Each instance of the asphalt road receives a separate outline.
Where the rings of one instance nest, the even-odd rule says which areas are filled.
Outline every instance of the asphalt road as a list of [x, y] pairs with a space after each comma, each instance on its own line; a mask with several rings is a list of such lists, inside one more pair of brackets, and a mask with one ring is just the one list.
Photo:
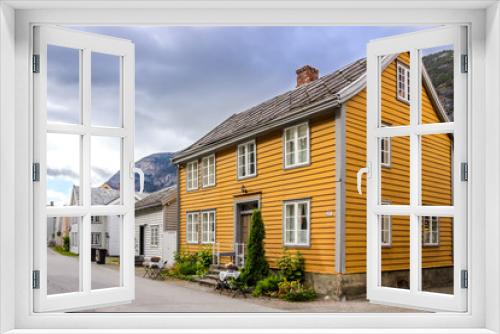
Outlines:
[[[142, 277], [142, 268], [138, 268], [136, 272], [135, 285], [135, 300], [131, 303], [85, 311], [90, 312], [226, 312], [378, 312], [415, 312], [413, 310], [371, 304], [364, 300], [341, 302], [330, 300], [319, 300], [311, 302], [294, 303], [268, 298], [238, 297], [234, 298], [227, 295], [221, 295], [210, 288], [203, 287], [195, 283], [176, 280], [156, 281]], [[56, 293], [78, 291], [78, 257], [71, 257], [63, 256], [49, 249], [48, 254], [48, 293]], [[92, 262], [92, 287], [95, 289], [99, 288], [116, 286], [119, 279], [119, 274], [116, 265], [98, 265]]]

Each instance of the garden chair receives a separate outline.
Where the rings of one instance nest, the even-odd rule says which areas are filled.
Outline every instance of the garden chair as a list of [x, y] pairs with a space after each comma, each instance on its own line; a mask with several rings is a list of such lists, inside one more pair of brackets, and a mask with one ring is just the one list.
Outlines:
[[162, 278], [161, 273], [164, 268], [165, 268], [167, 261], [163, 260], [162, 257], [156, 256], [152, 257], [151, 257], [149, 261], [144, 264], [145, 269], [145, 273], [144, 276], [146, 276], [154, 280], [156, 280]]

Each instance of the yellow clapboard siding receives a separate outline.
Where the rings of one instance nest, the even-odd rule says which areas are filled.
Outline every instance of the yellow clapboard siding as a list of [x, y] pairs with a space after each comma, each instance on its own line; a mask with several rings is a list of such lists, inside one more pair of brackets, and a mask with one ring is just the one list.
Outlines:
[[[356, 181], [356, 172], [366, 165], [366, 90], [346, 102], [346, 172], [347, 176], [346, 187], [346, 272], [351, 273], [366, 272], [366, 198], [357, 194]], [[426, 205], [449, 205], [452, 197], [451, 188], [451, 155], [452, 139], [447, 135], [422, 136], [422, 202]], [[391, 138], [391, 168], [382, 170], [382, 199], [388, 200], [393, 204], [409, 204], [409, 138]], [[399, 101], [396, 97], [396, 62], [392, 62], [382, 74], [381, 100], [382, 122], [392, 125], [409, 125], [409, 104]], [[392, 247], [382, 248], [382, 270], [409, 269], [409, 221], [407, 217], [392, 217]], [[422, 267], [426, 268], [452, 265], [452, 223], [450, 218], [439, 218], [440, 242], [438, 247], [423, 247]], [[422, 123], [441, 122], [424, 88], [422, 92]], [[397, 59], [408, 64], [409, 59], [408, 54], [401, 54]]]
[[[216, 208], [216, 240], [220, 245], [222, 251], [232, 251], [234, 239], [234, 199], [241, 200], [241, 188], [243, 184], [249, 193], [260, 193], [262, 214], [266, 230], [265, 247], [266, 255], [271, 266], [275, 267], [284, 250], [282, 233], [283, 225], [282, 219], [283, 201], [288, 200], [306, 198], [311, 198], [311, 212], [310, 247], [300, 248], [286, 247], [293, 253], [298, 249], [305, 258], [306, 271], [322, 273], [334, 273], [335, 260], [335, 125], [333, 113], [310, 121], [310, 131], [311, 165], [285, 171], [283, 159], [283, 134], [281, 130], [256, 138], [257, 156], [257, 177], [237, 181], [236, 145], [216, 153], [216, 186], [199, 190], [186, 192], [185, 168], [181, 165], [180, 172], [181, 189], [180, 194], [180, 225], [181, 251], [195, 251], [208, 246], [186, 244], [186, 212], [212, 208]], [[326, 212], [332, 213], [327, 217]]]

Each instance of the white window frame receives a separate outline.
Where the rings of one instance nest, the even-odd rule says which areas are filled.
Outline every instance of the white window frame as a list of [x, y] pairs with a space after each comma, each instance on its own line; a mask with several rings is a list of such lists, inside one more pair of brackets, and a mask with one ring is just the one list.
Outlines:
[[201, 243], [204, 244], [214, 244], [216, 239], [216, 212], [217, 211], [213, 210], [200, 211], [201, 220], [200, 218], [201, 224], [201, 236], [202, 234]]
[[[283, 242], [285, 246], [294, 247], [310, 247], [311, 216], [311, 199], [300, 199], [298, 200], [288, 200], [283, 203], [283, 223], [282, 227], [283, 235]], [[287, 207], [291, 205], [294, 209], [294, 218], [293, 216], [294, 224], [294, 240], [292, 241], [287, 240], [287, 229], [286, 225], [287, 213]], [[306, 212], [307, 222], [307, 230], [303, 230], [298, 228], [300, 224], [300, 219], [298, 213], [298, 209], [301, 204], [307, 206]], [[306, 237], [306, 242], [299, 242], [299, 232], [303, 232], [301, 231], [305, 231]]]
[[150, 225], [150, 244], [152, 248], [158, 248], [160, 243], [160, 237], [159, 232], [160, 234], [160, 228], [158, 224], [153, 224], [155, 225]]
[[[102, 246], [102, 233], [100, 232], [91, 232], [91, 245], [94, 246]], [[98, 239], [98, 242], [95, 242], [95, 239]]]
[[[32, 314], [31, 305], [30, 230], [32, 226], [32, 208], [30, 202], [31, 175], [29, 171], [30, 133], [30, 68], [29, 25], [34, 22], [50, 24], [134, 24], [174, 24], [180, 22], [207, 24], [206, 22], [260, 24], [294, 24], [325, 23], [358, 25], [419, 23], [429, 25], [470, 22], [472, 29], [471, 44], [474, 57], [470, 57], [471, 81], [480, 88], [470, 91], [472, 111], [469, 116], [469, 129], [473, 135], [469, 143], [470, 151], [474, 153], [470, 171], [469, 215], [473, 220], [469, 251], [476, 270], [469, 277], [469, 311], [464, 314], [443, 313], [427, 314], [417, 313], [391, 314], [309, 314], [299, 317], [295, 314], [241, 314], [228, 316], [225, 320], [237, 333], [243, 322], [252, 328], [264, 325], [270, 328], [293, 328], [297, 332], [310, 333], [314, 328], [338, 333], [354, 327], [366, 333], [380, 333], [389, 330], [404, 333], [428, 333], [432, 331], [443, 333], [455, 333], [459, 331], [500, 333], [500, 282], [498, 256], [500, 252], [499, 231], [500, 210], [498, 203], [500, 192], [498, 186], [500, 163], [498, 148], [500, 137], [498, 129], [499, 116], [496, 111], [500, 105], [498, 69], [500, 51], [498, 47], [500, 21], [498, 5], [484, 2], [461, 2], [437, 1], [432, 3], [417, 1], [393, 2], [390, 9], [382, 2], [372, 2], [370, 10], [348, 1], [329, 2], [328, 7], [317, 8], [314, 2], [302, 8], [289, 8], [288, 2], [282, 2], [274, 8], [265, 8], [259, 3], [247, 4], [252, 10], [220, 6], [216, 12], [192, 7], [188, 9], [170, 8], [168, 4], [135, 3], [142, 11], [121, 8], [123, 3], [106, 1], [107, 10], [102, 10], [105, 0], [97, 4], [81, 3], [63, 7], [53, 3], [49, 9], [39, 10], [50, 4], [43, 0], [34, 3], [4, 2], [0, 8], [0, 111], [0, 132], [5, 140], [0, 141], [0, 193], [0, 219], [13, 223], [0, 225], [0, 297], [3, 304], [15, 307], [0, 307], [1, 333], [29, 328], [31, 333], [42, 333], [49, 329], [59, 329], [69, 333], [94, 333], [97, 328], [102, 333], [112, 333], [101, 328], [125, 328], [131, 333], [143, 333], [146, 329], [183, 328], [202, 320], [206, 329], [220, 329], [220, 317], [209, 317], [205, 315], [147, 314]], [[145, 329], [137, 329], [138, 322]], [[10, 189], [16, 189], [13, 197]], [[209, 332], [198, 328], [197, 332]], [[375, 8], [378, 15], [372, 15]]]
[[[396, 62], [397, 66], [396, 77], [396, 89], [397, 99], [401, 101], [410, 104], [410, 71], [409, 66], [398, 60]], [[400, 72], [402, 72], [404, 77], [404, 81], [402, 82], [399, 80], [401, 79]], [[403, 89], [403, 93], [401, 96], [401, 92], [400, 87], [403, 86], [402, 91]]]
[[[257, 151], [256, 140], [254, 139], [238, 145], [236, 150], [237, 168], [237, 175], [239, 180], [255, 177], [257, 174]], [[250, 153], [252, 153], [249, 149], [249, 145], [253, 145], [254, 163], [254, 171], [252, 174], [250, 171], [250, 165], [249, 159]], [[240, 159], [243, 156], [245, 160], [244, 168], [244, 175], [241, 174], [241, 170]], [[242, 156], [240, 153], [240, 148], [243, 148], [244, 152]]]
[[[392, 150], [391, 141], [391, 137], [382, 137], [381, 139], [380, 137], [379, 149], [380, 161], [380, 165], [381, 167], [390, 168], [391, 166], [392, 155], [391, 148]], [[380, 125], [385, 126], [390, 126], [389, 124], [383, 123]], [[386, 161], [384, 161], [383, 157], [386, 157]], [[385, 150], [381, 147], [384, 146]], [[384, 143], [385, 141], [385, 145], [382, 145]]]
[[203, 188], [215, 186], [216, 182], [216, 161], [215, 154], [212, 154], [203, 158], [202, 159], [202, 186]]
[[[439, 233], [440, 228], [439, 217], [437, 216], [422, 216], [421, 218], [422, 240], [422, 244], [424, 247], [429, 246], [439, 246], [439, 237], [440, 231]], [[426, 222], [427, 220], [429, 224], [429, 229], [428, 231], [424, 230], [424, 226]], [[428, 242], [424, 241], [426, 240], [425, 236], [428, 232], [429, 234]], [[435, 239], [434, 237], [435, 234]]]
[[188, 162], [186, 165], [186, 187], [187, 191], [197, 190], [198, 188], [198, 178], [199, 168], [197, 159], [192, 161]]
[[199, 212], [188, 212], [186, 215], [186, 243], [191, 244], [198, 244], [199, 242], [199, 234], [200, 216]]
[[[392, 246], [392, 216], [390, 215], [380, 215], [379, 221], [380, 225], [380, 242], [382, 247], [388, 248]], [[384, 231], [385, 229], [388, 233], [388, 241], [384, 242], [383, 237]], [[389, 201], [382, 201], [381, 204], [384, 205], [389, 205], [392, 203]], [[388, 227], [384, 228], [384, 224], [388, 225], [386, 226]]]
[[[295, 168], [304, 166], [309, 165], [310, 161], [310, 131], [309, 122], [304, 122], [288, 127], [283, 130], [283, 158], [284, 168], [287, 169]], [[299, 145], [298, 128], [305, 125], [306, 127], [306, 141], [307, 143], [306, 160], [302, 162], [298, 162], [299, 152], [299, 148], [298, 150]], [[294, 149], [293, 153], [294, 159], [294, 163], [289, 164], [287, 161], [287, 157], [288, 153], [287, 144], [290, 140], [294, 142]], [[286, 134], [289, 130], [293, 132], [294, 135], [292, 140], [287, 139], [287, 135]]]

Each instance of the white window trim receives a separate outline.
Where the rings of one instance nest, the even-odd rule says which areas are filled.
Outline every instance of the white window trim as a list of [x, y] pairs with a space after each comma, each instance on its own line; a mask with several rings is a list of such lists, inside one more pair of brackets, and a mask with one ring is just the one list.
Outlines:
[[[143, 328], [155, 329], [187, 327], [201, 319], [205, 328], [220, 329], [220, 317], [209, 317], [199, 314], [186, 315], [166, 314], [33, 314], [31, 302], [31, 260], [30, 232], [32, 221], [31, 191], [30, 154], [30, 98], [29, 26], [31, 22], [78, 24], [148, 24], [152, 22], [165, 25], [186, 22], [190, 24], [224, 23], [269, 24], [300, 24], [324, 22], [339, 24], [396, 24], [420, 23], [429, 25], [470, 22], [472, 26], [471, 46], [474, 57], [470, 57], [472, 71], [470, 77], [476, 88], [469, 93], [472, 111], [469, 115], [469, 129], [472, 134], [469, 144], [474, 165], [469, 174], [470, 189], [468, 199], [469, 219], [475, 221], [470, 226], [469, 257], [475, 264], [475, 272], [469, 276], [469, 310], [466, 314], [440, 313], [431, 314], [411, 313], [394, 315], [388, 314], [348, 314], [309, 314], [299, 317], [295, 314], [266, 314], [264, 318], [258, 314], [233, 314], [225, 318], [225, 324], [240, 333], [241, 323], [265, 325], [270, 328], [302, 328], [304, 333], [309, 333], [315, 328], [337, 333], [345, 332], [347, 328], [357, 328], [367, 333], [386, 333], [388, 327], [398, 332], [429, 333], [429, 329], [443, 333], [456, 333], [459, 328], [472, 332], [500, 333], [500, 281], [498, 257], [500, 252], [499, 231], [500, 209], [497, 202], [500, 195], [498, 186], [500, 163], [498, 148], [500, 137], [498, 130], [499, 115], [495, 112], [500, 106], [498, 67], [500, 52], [498, 47], [500, 20], [498, 4], [435, 1], [434, 3], [414, 1], [394, 2], [389, 9], [384, 3], [374, 2], [370, 10], [348, 1], [329, 2], [328, 8], [312, 3], [304, 7], [291, 9], [286, 1], [278, 4], [276, 8], [264, 8], [260, 3], [248, 4], [253, 10], [219, 6], [217, 11], [206, 11], [193, 7], [189, 9], [170, 8], [168, 3], [157, 4], [159, 8], [153, 8], [150, 3], [134, 3], [142, 11], [119, 8], [124, 3], [106, 2], [108, 10], [103, 10], [104, 0], [97, 4], [83, 4], [84, 12], [76, 2], [65, 8], [52, 4], [49, 10], [38, 11], [50, 3], [43, 1], [23, 3], [13, 1], [2, 3], [0, 26], [0, 119], [0, 132], [5, 140], [0, 141], [1, 166], [0, 171], [0, 213], [1, 221], [9, 221], [13, 224], [0, 224], [0, 261], [2, 272], [0, 276], [0, 296], [3, 304], [16, 306], [0, 308], [1, 333], [13, 330], [20, 334], [26, 328], [31, 328], [29, 333], [42, 333], [49, 329], [59, 329], [69, 333], [94, 333], [97, 328], [102, 333], [111, 333], [109, 327], [129, 329], [129, 333], [144, 333], [145, 329], [136, 329], [139, 321]], [[372, 15], [375, 7], [379, 10], [377, 16]], [[31, 9], [31, 11], [14, 11], [14, 9]], [[483, 10], [489, 5], [487, 16]], [[16, 189], [14, 196], [10, 196], [12, 189]], [[485, 22], [490, 29], [484, 29]]]
[[[186, 215], [186, 243], [191, 244], [198, 244], [199, 242], [200, 216], [199, 212], [188, 212]], [[188, 234], [188, 217], [191, 217], [191, 225], [192, 225], [194, 225], [195, 229], [193, 229], [193, 226], [191, 228], [191, 234]], [[197, 218], [196, 223], [194, 223], [194, 219], [195, 215]]]
[[[291, 169], [309, 165], [310, 163], [311, 146], [310, 141], [310, 129], [309, 122], [301, 122], [303, 123], [296, 124], [292, 126], [286, 127], [283, 131], [283, 161], [285, 169]], [[295, 164], [288, 164], [286, 159], [288, 151], [287, 150], [287, 146], [286, 131], [292, 129], [298, 133], [298, 128], [303, 125], [307, 126], [306, 136], [307, 144], [307, 153], [306, 157], [307, 157], [306, 161], [299, 163], [297, 162], [298, 158], [298, 135], [294, 141], [294, 150]]]
[[[199, 165], [197, 160], [193, 160], [195, 161], [191, 161], [186, 164], [186, 187], [187, 191], [197, 190], [198, 188]], [[193, 168], [190, 166], [195, 166], [194, 171], [190, 170]]]
[[[102, 232], [91, 232], [91, 242], [92, 246], [102, 246]], [[95, 241], [94, 238], [96, 236], [98, 236], [98, 242], [93, 242]]]
[[[396, 61], [397, 66], [396, 71], [396, 95], [397, 99], [405, 103], [410, 103], [410, 96], [409, 77], [410, 73], [409, 66], [402, 62], [398, 60], [399, 61]], [[399, 80], [399, 72], [401, 68], [404, 72], [406, 82], [404, 84], [404, 88], [405, 96], [400, 96], [399, 85], [400, 81]]]
[[[202, 165], [202, 187], [204, 188], [211, 187], [215, 186], [216, 182], [216, 161], [215, 154], [211, 154], [211, 155], [203, 157], [201, 165]], [[210, 182], [210, 164], [209, 164], [211, 159], [213, 159], [213, 182]], [[208, 163], [207, 170], [208, 174], [206, 176], [205, 173], [205, 163]]]
[[[248, 141], [238, 145], [236, 150], [237, 170], [237, 179], [240, 180], [251, 178], [256, 176], [257, 174], [257, 151], [256, 140], [254, 139], [249, 141]], [[255, 160], [254, 173], [250, 173], [249, 170], [250, 170], [250, 166], [248, 158], [249, 154], [248, 146], [249, 144], [253, 144], [254, 150], [254, 156]], [[240, 147], [245, 147], [245, 175], [243, 176], [240, 175], [240, 161], [239, 157], [240, 157], [239, 151]]]
[[[216, 210], [204, 210], [206, 211], [202, 211], [198, 214], [200, 214], [201, 234], [202, 235], [201, 240], [201, 244], [214, 244], [216, 241]], [[214, 228], [213, 237], [213, 241], [210, 241], [210, 215], [213, 214], [213, 222]], [[205, 232], [208, 238], [208, 240], [204, 240], [204, 230], [205, 228], [203, 218], [204, 215], [207, 215], [208, 218], [206, 227], [209, 229]]]
[[[435, 247], [440, 245], [440, 224], [439, 217], [435, 216], [425, 216], [421, 217], [422, 239], [422, 244], [425, 248], [430, 246]], [[425, 239], [424, 234], [427, 232], [423, 230], [424, 223], [424, 219], [429, 219], [430, 227], [428, 233], [430, 233], [429, 239], [430, 241], [425, 243]], [[436, 230], [436, 239], [438, 240], [433, 240], [432, 235], [433, 237], [434, 227]]]
[[[154, 224], [149, 226], [150, 232], [150, 246], [153, 248], [158, 248], [160, 244], [160, 228], [159, 224]], [[153, 243], [154, 238], [153, 237], [153, 230], [156, 230], [156, 234], [155, 237], [156, 241], [157, 242]]]
[[[391, 137], [383, 137], [381, 138], [380, 139], [379, 148], [379, 152], [380, 166], [385, 168], [389, 168], [391, 167], [392, 157], [392, 144]], [[386, 141], [387, 143], [387, 155], [388, 161], [384, 162], [382, 162], [382, 141]], [[386, 123], [382, 123], [381, 126], [383, 127], [390, 126], [390, 125]]]
[[[392, 247], [392, 216], [388, 215], [381, 215], [380, 218], [380, 232], [382, 232], [383, 222], [384, 218], [388, 219], [388, 224], [389, 238], [388, 242], [383, 242], [382, 239], [382, 234], [379, 236], [381, 237], [380, 241], [381, 247], [388, 248]], [[382, 206], [383, 205], [389, 205], [392, 203], [389, 201], [381, 201]]]
[[[289, 247], [309, 247], [310, 245], [311, 218], [311, 199], [299, 199], [297, 200], [288, 200], [283, 202], [283, 215], [282, 224], [283, 242], [284, 246]], [[299, 219], [298, 210], [298, 204], [307, 204], [307, 222], [308, 220], [307, 231], [306, 233], [307, 237], [306, 242], [302, 243], [298, 242], [299, 238], [299, 229], [298, 227], [300, 223]], [[289, 205], [293, 205], [295, 214], [295, 242], [287, 242], [286, 237], [286, 207]]]

